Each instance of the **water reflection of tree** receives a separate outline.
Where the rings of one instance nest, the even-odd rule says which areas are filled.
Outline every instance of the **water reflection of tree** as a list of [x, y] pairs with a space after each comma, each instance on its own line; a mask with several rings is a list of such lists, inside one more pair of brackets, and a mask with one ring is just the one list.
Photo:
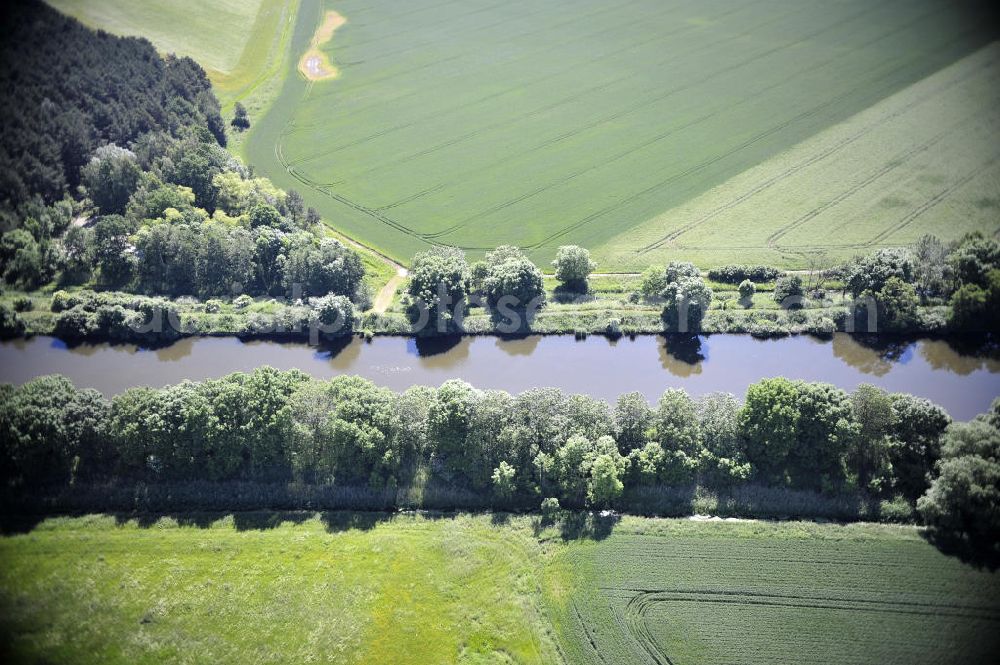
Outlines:
[[343, 336], [330, 339], [322, 340], [316, 348], [315, 354], [318, 359], [329, 360], [334, 368], [341, 370], [350, 369], [360, 356], [363, 343], [360, 339], [352, 336]]
[[[166, 346], [155, 348], [155, 354], [158, 361], [165, 362], [176, 362], [188, 357], [192, 354], [194, 345], [197, 341], [197, 338], [188, 337], [176, 341]], [[129, 352], [134, 354], [134, 351]]]
[[85, 340], [63, 340], [55, 339], [51, 346], [58, 349], [65, 350], [74, 355], [90, 358], [102, 351], [108, 350], [129, 355], [134, 355], [140, 351], [155, 350], [159, 358], [159, 352], [169, 347], [169, 344], [162, 344], [157, 346], [141, 347], [131, 343], [121, 342], [100, 342], [96, 343]]
[[[78, 341], [66, 341], [58, 340], [58, 345], [55, 343], [52, 344], [52, 348], [63, 349], [74, 355], [85, 357], [90, 357], [96, 354], [100, 347], [94, 344]], [[132, 353], [136, 352], [133, 346]]]
[[501, 335], [496, 338], [496, 347], [511, 356], [527, 356], [532, 354], [538, 345], [542, 337], [541, 335]]
[[658, 346], [661, 366], [673, 375], [682, 378], [700, 374], [702, 370], [702, 363], [705, 359], [702, 349], [702, 339], [697, 336], [675, 335], [663, 335], [664, 343]]
[[425, 362], [424, 365], [439, 366], [451, 365], [468, 357], [471, 338], [458, 335], [441, 335], [435, 336], [417, 337], [409, 342], [407, 347], [408, 353], [414, 353], [423, 360], [434, 360], [429, 363]]
[[832, 345], [834, 356], [863, 373], [881, 377], [888, 373], [895, 363], [900, 362], [913, 345], [913, 341], [905, 338], [863, 335], [851, 335], [844, 333], [834, 334]]
[[925, 340], [919, 344], [919, 353], [934, 370], [943, 369], [964, 376], [984, 368], [993, 373], [1000, 373], [1000, 346], [994, 338], [978, 337], [960, 337], [943, 340]]

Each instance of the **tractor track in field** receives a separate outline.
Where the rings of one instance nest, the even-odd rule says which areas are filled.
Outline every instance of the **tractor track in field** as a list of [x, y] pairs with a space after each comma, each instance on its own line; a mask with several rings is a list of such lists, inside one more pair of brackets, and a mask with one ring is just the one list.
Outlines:
[[[296, 168], [297, 163], [289, 163], [279, 146], [278, 152], [280, 161], [290, 174], [305, 185], [361, 212], [399, 231], [433, 245], [437, 244], [437, 239], [458, 229], [477, 218], [485, 216], [519, 203], [540, 193], [551, 187], [551, 183], [545, 187], [537, 188], [514, 199], [477, 214], [445, 230], [428, 234], [418, 233], [408, 226], [383, 214], [382, 211], [404, 204], [407, 200], [398, 201], [378, 209], [369, 208], [332, 191], [329, 186], [315, 182]], [[685, 176], [702, 169], [736, 151], [741, 150], [792, 123], [819, 112], [822, 108], [836, 102], [839, 97], [828, 101], [823, 105], [815, 108], [761, 134], [730, 152], [695, 167], [681, 174], [673, 176], [670, 180]], [[540, 242], [526, 246], [530, 249], [543, 246], [556, 238], [560, 237], [619, 206], [620, 202], [609, 208], [603, 209], [594, 214]], [[713, 74], [716, 77], [791, 46], [810, 38], [806, 37], [802, 40], [771, 49]], [[682, 91], [686, 87], [681, 86], [656, 97], [649, 99], [613, 115], [611, 119], [634, 111], [641, 107]], [[487, 129], [481, 128], [475, 131], [407, 157], [412, 159], [447, 145], [457, 144]], [[848, 23], [872, 11], [870, 8], [862, 11], [815, 32], [812, 36], [824, 33], [835, 27]], [[562, 140], [568, 136], [584, 131], [589, 127], [609, 121], [607, 116], [574, 131], [546, 141], [550, 143]], [[595, 165], [561, 179], [556, 185], [567, 182], [602, 165]], [[413, 200], [445, 186], [443, 184], [409, 195], [408, 200]], [[796, 74], [802, 74], [824, 66], [836, 60], [836, 56]], [[644, 145], [649, 145], [680, 130], [676, 128], [648, 141]], [[642, 149], [643, 145], [621, 153], [615, 159], [625, 157], [636, 149]], [[756, 93], [753, 97], [759, 96], [768, 90], [783, 84], [783, 81]], [[696, 124], [725, 109], [720, 109], [713, 113], [703, 117], [690, 124]], [[932, 12], [916, 18], [911, 24], [924, 19]], [[645, 190], [632, 198], [642, 196], [650, 190]], [[884, 38], [889, 35], [879, 35], [873, 42]], [[462, 247], [466, 249], [487, 249], [478, 247]], [[282, 139], [291, 132], [287, 131], [282, 133]], [[656, 188], [663, 186], [662, 182]], [[690, 87], [696, 83], [685, 86]]]
[[[911, 159], [938, 144], [954, 131], [963, 127], [980, 114], [978, 109], [923, 143], [912, 147], [895, 157], [882, 167], [861, 181], [845, 190], [835, 197], [808, 212], [769, 236], [766, 241], [769, 248], [777, 248], [778, 241], [792, 231], [807, 223], [824, 212], [837, 206], [883, 177], [903, 166]], [[980, 165], [969, 175], [964, 177], [916, 209], [913, 216], [907, 215], [905, 223], [887, 229], [868, 242], [873, 244], [903, 228], [921, 214], [941, 201], [945, 197], [994, 162], [996, 157], [985, 165]]]
[[[359, 145], [397, 131], [414, 126], [427, 119], [431, 119], [439, 116], [440, 112], [430, 114], [384, 129], [374, 133], [322, 151], [297, 158], [291, 163], [297, 166], [314, 160], [331, 156], [342, 150]], [[462, 58], [459, 56], [453, 56], [424, 64], [416, 68], [393, 73], [387, 76], [371, 80], [350, 90], [351, 93], [368, 86], [422, 69], [428, 66], [435, 65]], [[451, 110], [455, 110], [483, 102], [510, 92], [510, 90], [492, 94]], [[421, 90], [391, 99], [392, 103], [398, 103], [408, 97], [421, 94]], [[371, 107], [365, 107], [355, 112], [362, 114]], [[374, 107], [382, 107], [385, 102], [381, 102]], [[365, 175], [369, 171], [365, 171], [358, 175]], [[611, 10], [605, 9], [598, 13]], [[336, 94], [332, 90], [329, 94]], [[580, 19], [576, 17], [573, 21]]]
[[[512, 119], [507, 118], [489, 125], [479, 127], [472, 131], [394, 160], [388, 165], [381, 164], [369, 168], [354, 175], [355, 178], [363, 178], [386, 168], [391, 168], [459, 144], [491, 131], [511, 126], [516, 123], [556, 109], [610, 87], [636, 77], [632, 76], [625, 78], [614, 78], [538, 108]], [[641, 46], [659, 41], [668, 36], [691, 28], [684, 28], [665, 32], [637, 44], [631, 44], [619, 50], [593, 58], [582, 65], [599, 62], [611, 56], [633, 50]], [[387, 129], [349, 143], [343, 147], [351, 147], [365, 143], [372, 138], [378, 138], [396, 130], [418, 125], [425, 119], [439, 117], [440, 113], [432, 113], [408, 123]], [[521, 89], [521, 86], [501, 91], [451, 109], [453, 111], [482, 103]], [[531, 86], [580, 67], [582, 63], [574, 63], [572, 66], [538, 79], [526, 85]], [[342, 147], [338, 147], [304, 160], [300, 159], [292, 162], [297, 166], [307, 161], [329, 156], [340, 151]], [[701, 51], [726, 42], [747, 36], [747, 33], [717, 41], [703, 46], [695, 51]], [[535, 146], [513, 156], [525, 156], [537, 150], [539, 146]], [[495, 162], [468, 173], [479, 173], [495, 166]], [[463, 220], [457, 224], [464, 226], [469, 220]], [[660, 64], [668, 63], [672, 58], [666, 58]], [[341, 180], [334, 184], [343, 184], [347, 180]], [[721, 16], [733, 13], [738, 10], [732, 10]], [[597, 31], [593, 36], [600, 35], [603, 31]], [[451, 184], [447, 182], [440, 185], [445, 187]], [[436, 236], [449, 230], [442, 232], [433, 232]]]
[[905, 216], [902, 220], [890, 228], [883, 231], [872, 239], [870, 243], [877, 243], [902, 230], [922, 215], [944, 201], [953, 193], [982, 173], [990, 168], [1000, 160], [1000, 154], [996, 154], [984, 164], [978, 166], [928, 200]]
[[[477, 220], [507, 208], [570, 181], [579, 176], [618, 160], [726, 110], [724, 106], [683, 126], [674, 128], [644, 141], [622, 153], [535, 189], [476, 213], [440, 231], [419, 234], [426, 240], [435, 240], [458, 230]], [[629, 107], [534, 145], [526, 149], [480, 167], [463, 175], [484, 173], [513, 158], [523, 157], [583, 132], [615, 120], [700, 85], [714, 77], [729, 73], [748, 63], [771, 54], [773, 50], [718, 71], [709, 76], [655, 95]], [[508, 119], [480, 128], [461, 136], [410, 155], [392, 164], [393, 166], [463, 142], [499, 128], [508, 127], [515, 123], [555, 109], [621, 83], [624, 79], [614, 78], [527, 113], [513, 120]], [[787, 18], [783, 16], [766, 21], [733, 36], [705, 44], [686, 53], [690, 56], [751, 35], [754, 30]], [[385, 167], [377, 166], [360, 173], [358, 177], [372, 174]], [[675, 59], [671, 56], [658, 63], [664, 65]], [[467, 249], [480, 249], [484, 248], [455, 245]], [[591, 61], [598, 62], [608, 56], [602, 56]], [[761, 91], [746, 99], [752, 99], [765, 91]], [[734, 14], [737, 10], [733, 10], [722, 15]], [[625, 50], [632, 50], [637, 45], [632, 45]]]
[[[669, 177], [596, 212], [580, 220], [536, 243], [528, 246], [532, 249], [537, 249], [549, 245], [553, 242], [624, 205], [631, 203], [682, 178], [692, 175], [708, 167], [741, 151], [757, 142], [795, 122], [799, 121], [817, 113], [824, 108], [839, 101], [853, 91], [848, 91], [792, 118], [779, 125], [757, 135], [737, 146], [721, 154], [704, 161], [680, 173], [673, 174]], [[889, 73], [897, 71], [906, 67], [907, 63]], [[960, 40], [960, 37], [952, 41], [949, 45]], [[881, 78], [890, 74], [884, 74]]]
[[[606, 165], [606, 161], [566, 174], [555, 181], [522, 193], [515, 198], [498, 203], [474, 214], [443, 230], [424, 233], [389, 213], [423, 197], [432, 196], [453, 185], [445, 182], [424, 188], [381, 206], [365, 205], [336, 191], [337, 186], [346, 183], [347, 178], [325, 183], [319, 182], [299, 167], [309, 161], [351, 146], [357, 145], [418, 123], [419, 119], [384, 129], [365, 137], [349, 141], [331, 152], [290, 160], [285, 153], [285, 146], [289, 137], [301, 131], [302, 127], [289, 119], [275, 142], [274, 149], [278, 161], [288, 174], [305, 187], [322, 194], [373, 220], [409, 237], [419, 246], [451, 246], [474, 251], [488, 251], [494, 246], [478, 246], [444, 242], [445, 237], [478, 220], [522, 203], [554, 187], [558, 187]], [[622, 207], [642, 200], [656, 190], [680, 179], [692, 176], [733, 155], [737, 154], [794, 124], [815, 116], [849, 96], [852, 91], [846, 91], [802, 112], [786, 121], [762, 131], [733, 148], [693, 166], [664, 180], [602, 208], [538, 241], [523, 245], [523, 249], [536, 250], [547, 247], [577, 230]], [[767, 58], [775, 53], [797, 46], [826, 33], [857, 21], [877, 10], [869, 5], [862, 10], [823, 26], [795, 41], [773, 47], [725, 67], [696, 82], [686, 83], [660, 94], [649, 96], [625, 108], [571, 129], [553, 137], [549, 137], [531, 150], [518, 152], [515, 156], [524, 155], [538, 149], [553, 145], [631, 113], [714, 78], [736, 71], [747, 64]], [[771, 186], [790, 172], [794, 173], [835, 153], [874, 131], [877, 127], [900, 115], [944, 90], [955, 86], [973, 76], [982, 69], [998, 64], [993, 60], [958, 80], [948, 81], [938, 89], [876, 121], [854, 136], [843, 139], [822, 154], [814, 156], [788, 170], [785, 175], [777, 176], [737, 199], [724, 204], [707, 215], [636, 251], [637, 254], [644, 254], [660, 247], [665, 243], [674, 240], [691, 229], [708, 221], [724, 211], [737, 205]], [[625, 158], [687, 128], [704, 122], [726, 111], [730, 107], [721, 107], [679, 127], [665, 131], [611, 157], [610, 163]], [[428, 147], [394, 162], [391, 166], [421, 157], [447, 147], [456, 145], [473, 137], [500, 127], [509, 126], [509, 119], [501, 123], [496, 123]], [[384, 254], [360, 242], [352, 241], [360, 247], [371, 251], [397, 270], [397, 274], [385, 285], [376, 298], [376, 303], [388, 308], [391, 303], [391, 298], [400, 281], [402, 265]], [[884, 231], [863, 246], [879, 242], [912, 222], [925, 212], [947, 199], [951, 191], [938, 194], [926, 205]], [[811, 211], [809, 219], [798, 219], [789, 226], [780, 229], [767, 239], [766, 249], [782, 249], [777, 246], [778, 240], [840, 201], [839, 197], [817, 211]], [[935, 16], [942, 10], [931, 10], [916, 17], [905, 25], [896, 27], [889, 32], [878, 35], [855, 48], [862, 48], [886, 39], [892, 35], [908, 29], [912, 26]], [[879, 81], [893, 77], [913, 64], [899, 56], [895, 60], [902, 63], [897, 66], [893, 63], [890, 69], [870, 77], [870, 81]], [[402, 72], [395, 72], [390, 76], [368, 81], [363, 85], [371, 85], [393, 76], [404, 75], [458, 58], [458, 56], [437, 59]], [[736, 104], [746, 103], [765, 94], [771, 90], [787, 84], [787, 80], [781, 80], [738, 100]], [[844, 55], [836, 54], [791, 75], [802, 76], [835, 62]], [[962, 33], [942, 45], [934, 46], [934, 53], [945, 51], [968, 35], [971, 30]], [[459, 109], [481, 103], [485, 100], [510, 93], [508, 91], [499, 91], [481, 99], [473, 100], [454, 108]], [[537, 109], [515, 119], [514, 122], [563, 104], [565, 99], [546, 106], [542, 111]], [[722, 43], [745, 36], [754, 30], [751, 29], [715, 42]], [[976, 176], [978, 171], [968, 175], [966, 179], [954, 185], [953, 191]], [[316, 93], [310, 84], [303, 93], [303, 101]], [[530, 85], [558, 75], [558, 72], [545, 74]], [[625, 52], [637, 48], [635, 43], [615, 51], [615, 53]], [[912, 156], [911, 151], [921, 152], [929, 147], [925, 144], [921, 149], [915, 148], [903, 155], [907, 158]], [[478, 173], [492, 167], [495, 163], [477, 168], [473, 173]], [[617, 80], [599, 84], [598, 89], [614, 85]], [[365, 173], [377, 171], [386, 165], [371, 167]], [[780, 17], [772, 20], [764, 21], [765, 26], [787, 17]], [[728, 10], [721, 15], [727, 15], [745, 8], [746, 7]], [[590, 60], [597, 61], [609, 57], [607, 53]], [[384, 302], [383, 293], [389, 287], [388, 302]], [[495, 23], [479, 27], [483, 29], [500, 24]], [[791, 253], [796, 253], [795, 248], [784, 248]], [[675, 31], [682, 32], [691, 28], [688, 26]], [[610, 273], [621, 275], [633, 275], [637, 273]], [[987, 168], [995, 163], [995, 159], [982, 168]], [[846, 244], [829, 245], [840, 248]], [[453, 68], [449, 67], [444, 70], [451, 73]], [[895, 168], [899, 164], [892, 164], [889, 169]], [[583, 94], [594, 91], [592, 87]], [[612, 11], [606, 7], [600, 11]], [[575, 42], [578, 37], [566, 41]], [[451, 3], [442, 3], [442, 7]], [[481, 9], [471, 13], [487, 10]], [[655, 39], [646, 40], [652, 43]], [[635, 22], [629, 21], [627, 26]]]
[[[543, 247], [621, 206], [634, 201], [673, 182], [678, 179], [697, 172], [745, 148], [798, 119], [798, 116], [776, 127], [756, 136], [727, 152], [705, 161], [678, 174], [674, 174], [663, 180], [583, 218], [556, 232], [544, 239], [526, 247], [533, 249]], [[731, 66], [718, 71], [702, 79], [699, 84], [723, 74], [733, 72], [750, 63], [761, 60], [781, 51], [796, 47], [829, 31], [849, 23], [873, 11], [871, 8], [852, 15], [789, 43], [774, 47]], [[800, 115], [811, 115], [810, 111]], [[817, 112], [818, 108], [811, 111]]]
[[[334, 147], [319, 153], [297, 159], [293, 163], [297, 165], [316, 159], [329, 156], [344, 149], [356, 146], [396, 131], [419, 125], [423, 121], [440, 117], [441, 111], [436, 111], [408, 121]], [[525, 87], [530, 87], [580, 67], [581, 63], [574, 64], [528, 82], [520, 86], [496, 92], [449, 109], [448, 112], [464, 109], [514, 93]], [[599, 62], [603, 59], [636, 49], [647, 44], [660, 42], [664, 37], [692, 29], [690, 25], [683, 28], [659, 33], [654, 37], [590, 59], [582, 64], [587, 65]], [[505, 64], [537, 57], [539, 53], [544, 53], [568, 44], [599, 36], [608, 32], [605, 25], [601, 30], [552, 45], [548, 48], [533, 52], [523, 58], [517, 58]], [[410, 97], [422, 94], [423, 91], [416, 91], [391, 99], [391, 103], [397, 104]], [[381, 107], [382, 103], [369, 107], [363, 107], [355, 112], [362, 114], [372, 107]], [[621, 27], [629, 28], [643, 21], [631, 21]], [[602, 10], [583, 17], [589, 18], [609, 10]], [[723, 13], [718, 18], [723, 18], [733, 11]], [[460, 78], [466, 74], [463, 72], [452, 78]], [[576, 17], [568, 24], [581, 18]]]
[[609, 665], [602, 652], [598, 646], [581, 613], [577, 605], [574, 601], [572, 604], [575, 618], [587, 638], [589, 646], [593, 653], [595, 653], [602, 663]]
[[[789, 79], [783, 79], [744, 97], [734, 104], [726, 105], [679, 126], [674, 127], [606, 159], [502, 203], [475, 214], [442, 231], [421, 235], [428, 239], [437, 239], [462, 228], [471, 222], [485, 217], [571, 181], [580, 176], [608, 165], [651, 146], [684, 130], [698, 125], [736, 107], [754, 100], [777, 88], [787, 85]], [[754, 138], [760, 140], [777, 132], [793, 123], [811, 116], [828, 106], [841, 100], [849, 93], [845, 93], [772, 129]], [[542, 143], [514, 156], [522, 156], [608, 121], [602, 120], [581, 128], [577, 128], [558, 137]], [[841, 58], [840, 54], [795, 73], [796, 78], [829, 65]], [[864, 46], [872, 44], [910, 26], [932, 14], [931, 12], [892, 32], [881, 35]], [[701, 84], [710, 77], [672, 90], [665, 97], [661, 96], [657, 101]], [[690, 170], [677, 175], [676, 179], [685, 177], [694, 171]], [[483, 171], [493, 168], [496, 164], [490, 164], [478, 170]], [[633, 109], [615, 115], [614, 119], [631, 112]], [[738, 149], [743, 149], [750, 144], [745, 144]], [[717, 160], [704, 164], [709, 165]], [[733, 153], [727, 153], [723, 158]]]
[[1000, 623], [1000, 606], [985, 607], [952, 603], [934, 603], [910, 601], [888, 601], [860, 598], [839, 598], [835, 597], [711, 590], [606, 588], [601, 591], [628, 597], [624, 607], [621, 625], [654, 665], [675, 665], [673, 661], [657, 642], [648, 625], [648, 613], [661, 603], [714, 603], [802, 609], [915, 615], [933, 617], [947, 616], [996, 622]]
[[754, 188], [732, 200], [721, 205], [698, 219], [675, 230], [656, 241], [637, 250], [636, 254], [644, 254], [656, 249], [711, 220], [723, 213], [734, 208], [785, 179], [823, 160], [877, 130], [886, 123], [899, 117], [955, 87], [980, 74], [984, 70], [996, 67], [998, 61], [994, 60], [971, 71], [960, 78], [948, 82], [925, 94], [852, 135], [840, 141], [826, 150], [816, 154], [755, 186]]
[[928, 141], [908, 149], [859, 182], [845, 190], [833, 198], [812, 209], [770, 235], [766, 240], [766, 247], [774, 249], [778, 248], [778, 241], [789, 233], [814, 219], [823, 213], [835, 207], [902, 166], [911, 158], [928, 150], [942, 141], [952, 128], [937, 134]]

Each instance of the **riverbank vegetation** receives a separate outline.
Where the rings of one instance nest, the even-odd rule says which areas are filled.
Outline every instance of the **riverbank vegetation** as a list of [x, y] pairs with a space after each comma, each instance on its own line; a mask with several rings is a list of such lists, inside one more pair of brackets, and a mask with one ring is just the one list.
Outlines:
[[995, 549], [1000, 526], [982, 511], [997, 503], [1000, 477], [1000, 400], [974, 424], [953, 423], [944, 411], [926, 400], [863, 385], [852, 393], [828, 385], [769, 378], [751, 386], [743, 403], [725, 393], [694, 399], [680, 389], [668, 389], [652, 408], [638, 392], [621, 396], [614, 405], [553, 389], [533, 389], [516, 396], [500, 391], [480, 391], [459, 380], [395, 393], [359, 377], [340, 376], [328, 381], [313, 380], [300, 372], [267, 369], [160, 389], [134, 388], [107, 400], [92, 390], [78, 390], [62, 377], [45, 377], [3, 390], [0, 408], [5, 499], [14, 510], [133, 510], [327, 507], [389, 509], [397, 506], [538, 509], [543, 499], [571, 508], [613, 508], [641, 514], [682, 515], [710, 505], [713, 512], [755, 517], [797, 516], [912, 521], [922, 514], [950, 541]]
[[[556, 277], [544, 279], [544, 297], [535, 289], [522, 292], [512, 286], [491, 295], [484, 290], [492, 253], [485, 261], [470, 263], [460, 250], [433, 250], [413, 257], [415, 273], [403, 298], [386, 314], [362, 323], [377, 332], [407, 334], [420, 313], [416, 303], [425, 303], [431, 323], [443, 316], [443, 324], [423, 327], [422, 334], [513, 332], [512, 318], [495, 310], [500, 295], [519, 295], [521, 324], [530, 332], [620, 335], [671, 332], [748, 333], [763, 337], [802, 333], [825, 336], [837, 331], [908, 333], [935, 333], [997, 330], [1000, 326], [995, 313], [1000, 311], [1000, 243], [974, 232], [949, 245], [932, 236], [924, 236], [912, 247], [878, 251], [857, 257], [836, 268], [789, 274], [772, 266], [730, 265], [702, 273], [694, 264], [679, 262], [650, 267], [640, 275], [591, 275], [597, 267], [586, 250], [576, 246], [561, 246], [555, 265]], [[446, 312], [437, 301], [439, 288], [446, 294]], [[447, 255], [447, 268], [428, 269], [429, 261], [437, 266]], [[512, 248], [501, 248], [497, 254], [510, 254]], [[532, 272], [522, 256], [525, 274]]]
[[[413, 257], [410, 276], [386, 312], [366, 311], [373, 284], [387, 283], [388, 265], [368, 255], [359, 256], [315, 226], [312, 232], [234, 226], [239, 239], [247, 233], [258, 240], [240, 263], [232, 257], [239, 254], [209, 242], [215, 236], [194, 234], [190, 226], [159, 223], [141, 229], [132, 239], [144, 252], [139, 260], [126, 251], [132, 291], [191, 294], [158, 300], [170, 315], [171, 329], [159, 338], [111, 330], [120, 316], [97, 315], [102, 304], [136, 310], [145, 299], [114, 290], [94, 292], [98, 284], [68, 285], [49, 296], [66, 279], [59, 277], [38, 292], [9, 288], [0, 297], [3, 335], [54, 334], [68, 340], [104, 340], [167, 341], [185, 335], [227, 335], [305, 339], [313, 321], [309, 297], [312, 293], [342, 294], [353, 291], [351, 314], [340, 333], [411, 335], [530, 333], [622, 336], [682, 331], [690, 333], [746, 333], [764, 338], [799, 333], [827, 336], [837, 331], [939, 334], [994, 331], [1000, 328], [1000, 244], [975, 233], [947, 246], [933, 236], [925, 236], [913, 247], [874, 252], [834, 269], [787, 274], [770, 266], [728, 266], [702, 273], [686, 262], [651, 267], [640, 275], [591, 274], [595, 267], [586, 250], [572, 245], [562, 248], [567, 264], [556, 265], [557, 275], [547, 277], [516, 248], [499, 248], [484, 261], [470, 264], [461, 250], [440, 248]], [[245, 266], [250, 293], [236, 297], [212, 291], [217, 275], [235, 264]], [[85, 326], [59, 325], [60, 318], [82, 320], [87, 313], [63, 314], [66, 302], [87, 303], [90, 320]], [[11, 260], [10, 279], [16, 283], [20, 261], [8, 238], [4, 242]], [[278, 211], [278, 225], [292, 226]], [[134, 321], [141, 327], [149, 323], [148, 317]], [[682, 329], [679, 311], [687, 312]], [[88, 272], [86, 261], [76, 271]]]

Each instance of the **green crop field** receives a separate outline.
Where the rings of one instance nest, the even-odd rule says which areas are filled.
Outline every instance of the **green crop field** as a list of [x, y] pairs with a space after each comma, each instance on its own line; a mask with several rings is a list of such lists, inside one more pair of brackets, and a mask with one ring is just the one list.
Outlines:
[[670, 259], [693, 259], [705, 267], [747, 258], [801, 268], [815, 249], [832, 261], [869, 247], [904, 243], [927, 229], [949, 239], [970, 228], [999, 230], [995, 131], [998, 120], [993, 24], [963, 3], [915, 0], [881, 2], [802, 0], [551, 1], [421, 0], [401, 6], [388, 0], [302, 0], [290, 49], [303, 53], [325, 10], [336, 10], [348, 20], [323, 48], [341, 73], [337, 80], [309, 83], [296, 73], [292, 57], [281, 94], [247, 140], [249, 161], [282, 186], [299, 188], [342, 231], [403, 261], [434, 243], [464, 247], [475, 255], [504, 242], [523, 246], [540, 262], [548, 262], [559, 244], [578, 243], [595, 250], [604, 270], [634, 269]]
[[649, 258], [684, 256], [701, 264], [722, 264], [736, 252], [743, 261], [806, 266], [809, 255], [840, 257], [847, 253], [912, 243], [926, 232], [951, 237], [975, 230], [997, 231], [1000, 227], [1000, 146], [994, 138], [1000, 133], [1000, 44], [994, 43], [860, 113], [694, 199], [636, 227], [596, 249], [597, 258], [609, 264], [641, 265]]
[[989, 663], [1000, 649], [1000, 582], [995, 574], [983, 573], [947, 558], [922, 540], [915, 530], [889, 527], [750, 523], [701, 524], [629, 519], [606, 540], [564, 549], [557, 564], [573, 572], [572, 593], [557, 614], [561, 634], [572, 663], [730, 664], [741, 663]]
[[1000, 647], [1000, 579], [942, 555], [909, 527], [788, 523], [711, 523], [626, 517], [616, 524], [595, 518], [546, 526], [531, 517], [379, 515], [338, 513], [322, 515], [260, 513], [218, 517], [192, 515], [143, 521], [98, 517], [50, 519], [24, 534], [0, 538], [0, 654], [5, 662], [141, 663], [178, 662], [249, 663], [294, 662], [379, 663], [812, 663], [988, 663]]

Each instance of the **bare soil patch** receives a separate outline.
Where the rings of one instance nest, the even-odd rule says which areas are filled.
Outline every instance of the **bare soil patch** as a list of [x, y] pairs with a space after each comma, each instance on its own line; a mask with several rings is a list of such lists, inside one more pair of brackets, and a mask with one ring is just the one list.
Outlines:
[[332, 10], [325, 13], [323, 21], [314, 34], [309, 48], [299, 60], [298, 69], [309, 81], [317, 81], [333, 79], [339, 77], [339, 70], [330, 62], [328, 56], [319, 48], [331, 40], [336, 29], [340, 27], [346, 23], [346, 19], [337, 12]]

